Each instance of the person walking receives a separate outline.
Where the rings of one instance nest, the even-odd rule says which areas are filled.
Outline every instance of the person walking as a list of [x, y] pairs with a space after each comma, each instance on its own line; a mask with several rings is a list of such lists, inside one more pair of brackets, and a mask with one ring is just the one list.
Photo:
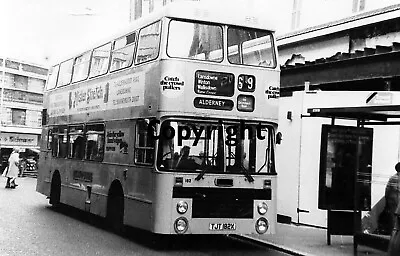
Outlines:
[[397, 208], [400, 197], [400, 161], [395, 166], [396, 174], [392, 175], [389, 180], [386, 186], [385, 191], [385, 207], [382, 212], [379, 220], [378, 221], [382, 233], [390, 234], [392, 230], [395, 225], [396, 217], [395, 213]]
[[9, 166], [8, 165], [8, 170], [6, 176], [7, 177], [6, 188], [16, 188], [16, 186], [18, 186], [15, 182], [16, 178], [18, 177], [19, 169], [19, 164], [20, 160], [19, 155], [19, 150], [18, 148], [14, 148], [8, 160]]

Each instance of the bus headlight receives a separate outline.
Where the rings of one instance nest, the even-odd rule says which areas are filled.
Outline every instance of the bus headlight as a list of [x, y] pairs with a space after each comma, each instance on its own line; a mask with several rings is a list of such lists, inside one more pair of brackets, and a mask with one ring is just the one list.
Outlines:
[[260, 234], [263, 234], [268, 230], [269, 226], [267, 219], [266, 219], [262, 217], [263, 218], [259, 218], [256, 222], [256, 226], [255, 224], [256, 231]]
[[268, 210], [268, 206], [267, 203], [263, 202], [260, 202], [257, 206], [258, 213], [261, 215], [262, 215], [266, 214]]
[[181, 217], [181, 218], [176, 219], [174, 225], [175, 232], [179, 234], [182, 234], [186, 232], [188, 228], [188, 222], [186, 218]]
[[177, 212], [181, 214], [183, 214], [187, 212], [188, 208], [188, 204], [184, 201], [179, 201], [177, 204]]

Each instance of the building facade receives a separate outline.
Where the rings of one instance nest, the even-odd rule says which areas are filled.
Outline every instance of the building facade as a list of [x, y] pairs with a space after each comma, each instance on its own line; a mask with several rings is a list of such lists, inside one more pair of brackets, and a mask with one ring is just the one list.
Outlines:
[[[326, 227], [327, 223], [327, 212], [318, 207], [318, 187], [320, 163], [321, 131], [322, 124], [331, 124], [332, 120], [328, 118], [309, 118], [307, 109], [350, 106], [381, 107], [388, 105], [392, 106], [399, 104], [395, 100], [400, 90], [399, 70], [400, 36], [400, 3], [375, 10], [364, 11], [355, 15], [309, 28], [292, 32], [279, 37], [278, 46], [281, 68], [281, 91], [279, 128], [283, 135], [282, 144], [278, 146], [277, 153], [279, 194], [281, 200], [278, 204], [278, 212], [291, 218], [295, 222]], [[390, 176], [395, 173], [394, 166], [400, 159], [400, 129], [398, 125], [381, 125], [369, 125], [373, 130], [373, 137], [371, 187], [371, 201], [372, 211], [363, 214], [373, 216], [374, 220], [368, 219], [370, 225], [363, 227], [372, 233], [379, 232], [379, 218], [385, 199], [385, 189]], [[355, 126], [355, 121], [339, 121], [335, 124]], [[293, 187], [297, 188], [296, 193], [288, 195], [284, 192]]]
[[21, 149], [20, 157], [24, 160], [22, 168], [26, 169], [25, 165], [34, 164], [38, 159], [39, 144], [41, 135], [43, 94], [48, 70], [44, 67], [22, 61], [6, 58], [0, 58], [0, 65], [1, 69], [0, 84], [1, 89], [0, 94], [0, 148], [1, 172], [7, 164], [7, 160], [13, 148], [17, 147]]

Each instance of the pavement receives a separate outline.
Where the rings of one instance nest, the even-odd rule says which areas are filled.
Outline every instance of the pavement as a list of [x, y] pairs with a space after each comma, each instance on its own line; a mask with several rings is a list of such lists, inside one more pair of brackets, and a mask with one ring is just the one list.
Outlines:
[[[264, 244], [292, 255], [310, 256], [353, 255], [353, 236], [331, 235], [331, 245], [327, 245], [327, 230], [322, 228], [312, 227], [302, 225], [288, 224], [284, 224], [278, 223], [276, 234], [266, 236], [250, 235], [245, 237], [252, 239], [255, 239]], [[357, 251], [357, 255], [369, 255], [373, 256], [382, 255], [386, 255], [386, 252], [378, 250], [362, 245], [358, 245]]]
[[[353, 236], [331, 235], [331, 245], [327, 245], [327, 230], [322, 228], [313, 227], [293, 224], [287, 224], [277, 223], [277, 234], [264, 236], [252, 235], [243, 236], [249, 239], [255, 240], [274, 249], [284, 252], [290, 255], [313, 256], [328, 256], [349, 255], [353, 256]], [[359, 245], [357, 251], [357, 255], [382, 256], [386, 255], [386, 252], [377, 250], [367, 246]], [[21, 186], [16, 189], [18, 190], [22, 189], [35, 187], [36, 179], [27, 177], [25, 178], [18, 178], [17, 181]], [[0, 177], [0, 186], [4, 185], [6, 180], [4, 177]], [[32, 193], [36, 193], [33, 190]]]

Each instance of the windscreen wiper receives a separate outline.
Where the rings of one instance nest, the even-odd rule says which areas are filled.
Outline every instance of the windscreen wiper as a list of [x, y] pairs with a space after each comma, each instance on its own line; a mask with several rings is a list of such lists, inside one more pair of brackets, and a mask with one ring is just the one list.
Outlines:
[[243, 172], [246, 179], [250, 182], [254, 182], [254, 179], [251, 175], [248, 169], [247, 169], [242, 165], [241, 164], [241, 168]]
[[195, 179], [197, 181], [198, 181], [203, 178], [204, 175], [206, 171], [205, 167], [204, 169], [201, 169], [201, 171]]
[[207, 166], [206, 164], [202, 164], [201, 167], [203, 167], [201, 170], [201, 171], [195, 179], [197, 181], [198, 181], [203, 178], [203, 177], [207, 170]]

